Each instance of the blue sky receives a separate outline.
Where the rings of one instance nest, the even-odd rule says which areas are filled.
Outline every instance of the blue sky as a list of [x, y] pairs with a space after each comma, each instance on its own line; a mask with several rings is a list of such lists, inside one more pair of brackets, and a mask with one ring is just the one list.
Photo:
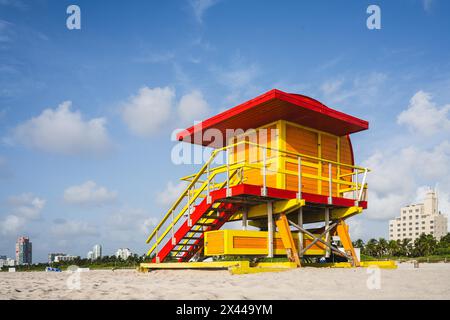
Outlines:
[[[178, 178], [195, 170], [194, 166], [177, 166], [171, 163], [172, 131], [219, 112], [273, 88], [309, 95], [334, 108], [368, 120], [371, 130], [352, 136], [357, 162], [374, 169], [370, 179], [370, 209], [352, 222], [354, 237], [387, 237], [387, 220], [397, 214], [400, 206], [420, 199], [426, 186], [438, 186], [442, 211], [450, 209], [450, 185], [447, 178], [450, 173], [450, 79], [449, 2], [441, 0], [367, 1], [235, 1], [231, 0], [155, 1], [100, 1], [0, 0], [0, 253], [13, 257], [15, 239], [22, 234], [30, 235], [33, 243], [35, 261], [44, 261], [48, 252], [60, 251], [83, 256], [96, 243], [102, 243], [106, 254], [111, 254], [119, 247], [128, 247], [143, 254], [147, 229], [164, 213], [172, 194], [179, 190]], [[367, 8], [372, 3], [381, 7], [381, 31], [366, 28]], [[66, 9], [71, 3], [81, 7], [81, 30], [68, 30]], [[158, 105], [155, 110], [138, 109], [143, 104]]]

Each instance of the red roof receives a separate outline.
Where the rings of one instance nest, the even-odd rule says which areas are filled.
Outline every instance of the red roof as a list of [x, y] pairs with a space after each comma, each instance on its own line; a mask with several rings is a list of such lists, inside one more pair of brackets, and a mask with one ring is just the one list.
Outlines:
[[[352, 116], [330, 108], [316, 100], [303, 95], [287, 93], [276, 89], [273, 89], [259, 96], [203, 121], [200, 125], [193, 126], [177, 134], [177, 139], [199, 144], [212, 146], [210, 141], [194, 141], [193, 134], [213, 128], [221, 131], [224, 138], [226, 129], [254, 129], [278, 120], [287, 120], [304, 126], [333, 134], [338, 136], [342, 136], [368, 129], [368, 122]], [[225, 141], [219, 142], [218, 140], [214, 146], [225, 145]]]

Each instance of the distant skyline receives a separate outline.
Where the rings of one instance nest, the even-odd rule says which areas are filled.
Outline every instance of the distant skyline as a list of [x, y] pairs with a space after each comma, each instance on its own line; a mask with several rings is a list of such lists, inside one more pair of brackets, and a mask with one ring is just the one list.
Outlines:
[[[195, 171], [197, 167], [171, 164], [172, 132], [223, 111], [273, 88], [310, 96], [333, 108], [369, 121], [369, 130], [352, 135], [357, 164], [369, 167], [369, 210], [350, 221], [352, 238], [388, 237], [386, 225], [404, 205], [422, 199], [426, 186], [438, 187], [441, 211], [450, 214], [450, 39], [449, 0], [375, 1], [381, 10], [381, 30], [369, 30], [366, 25], [368, 1], [305, 1], [209, 0], [120, 2], [116, 1], [0, 0], [0, 255], [14, 256], [15, 242], [20, 235], [28, 235], [33, 243], [33, 262], [45, 262], [50, 252], [63, 252], [84, 257], [94, 244], [102, 243], [104, 252], [112, 254], [119, 248], [129, 248], [138, 255], [147, 252], [145, 238], [182, 188], [178, 179]], [[81, 7], [81, 31], [66, 28], [67, 8], [71, 3]]]

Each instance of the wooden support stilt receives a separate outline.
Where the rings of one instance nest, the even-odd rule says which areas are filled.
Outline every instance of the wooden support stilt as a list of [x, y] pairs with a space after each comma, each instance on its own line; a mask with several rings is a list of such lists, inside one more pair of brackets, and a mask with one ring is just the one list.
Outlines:
[[248, 208], [245, 208], [244, 212], [243, 210], [242, 223], [242, 228], [243, 230], [247, 230], [248, 224], [247, 220], [248, 216]]
[[352, 258], [352, 262], [353, 266], [358, 267], [360, 266], [360, 261], [359, 261], [350, 238], [349, 231], [349, 227], [345, 222], [344, 220], [340, 220], [336, 228], [336, 231], [339, 237], [345, 251], [348, 256], [349, 254]]
[[319, 236], [317, 236], [308, 231], [308, 230], [301, 227], [293, 222], [289, 220], [288, 219], [289, 224], [300, 230], [312, 238], [313, 240], [310, 244], [303, 249], [303, 253], [305, 252], [313, 245], [317, 242], [321, 243], [327, 247], [329, 247], [331, 251], [338, 255], [346, 258], [351, 261], [352, 257], [343, 252], [329, 244], [324, 240], [322, 238], [324, 235], [337, 225], [337, 222], [336, 222], [332, 224]]
[[[298, 236], [298, 247], [299, 257], [301, 257], [303, 256], [304, 238], [304, 233], [300, 230], [299, 229]], [[301, 207], [299, 208], [298, 217], [298, 225], [303, 228], [303, 207]]]
[[301, 266], [300, 261], [298, 254], [292, 235], [289, 225], [289, 223], [284, 212], [278, 215], [276, 220], [276, 224], [284, 246], [286, 250], [288, 258], [291, 262], [295, 262], [299, 267]]
[[[327, 245], [325, 257], [328, 258], [329, 258], [331, 253], [330, 246], [330, 233], [328, 230], [325, 235], [325, 240], [328, 245]], [[330, 220], [330, 210], [327, 206], [327, 208], [325, 208], [325, 229], [327, 230], [329, 226]]]

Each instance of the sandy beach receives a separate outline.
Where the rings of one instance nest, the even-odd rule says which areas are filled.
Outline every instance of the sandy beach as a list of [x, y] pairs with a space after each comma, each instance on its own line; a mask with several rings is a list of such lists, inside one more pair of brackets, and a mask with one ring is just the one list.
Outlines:
[[371, 271], [363, 268], [353, 269], [303, 268], [282, 272], [239, 275], [232, 275], [226, 270], [164, 270], [142, 273], [132, 270], [102, 270], [81, 272], [73, 278], [74, 273], [28, 272], [0, 273], [0, 299], [450, 299], [450, 264], [439, 263], [431, 264], [420, 264], [420, 268], [414, 269], [412, 264], [404, 263], [394, 270], [380, 270], [379, 277]]

